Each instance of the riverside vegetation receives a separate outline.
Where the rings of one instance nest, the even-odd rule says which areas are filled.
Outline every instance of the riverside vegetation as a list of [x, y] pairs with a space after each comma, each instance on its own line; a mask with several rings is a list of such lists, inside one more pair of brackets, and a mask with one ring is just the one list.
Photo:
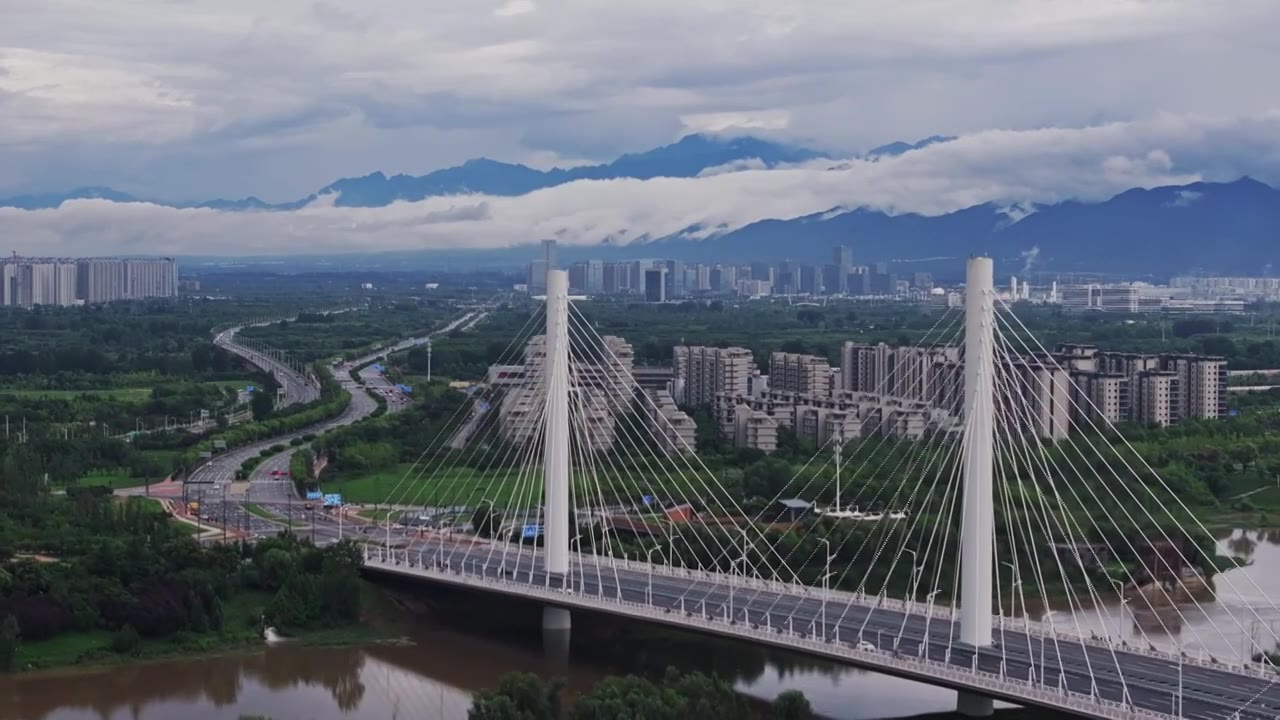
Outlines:
[[318, 549], [305, 540], [286, 534], [254, 544], [200, 545], [153, 502], [142, 498], [116, 499], [97, 488], [74, 488], [64, 496], [52, 496], [24, 481], [25, 474], [6, 466], [0, 473], [0, 593], [0, 670], [10, 671], [208, 651], [260, 643], [264, 624], [312, 640], [369, 638], [359, 628], [362, 606], [359, 550], [346, 542]]

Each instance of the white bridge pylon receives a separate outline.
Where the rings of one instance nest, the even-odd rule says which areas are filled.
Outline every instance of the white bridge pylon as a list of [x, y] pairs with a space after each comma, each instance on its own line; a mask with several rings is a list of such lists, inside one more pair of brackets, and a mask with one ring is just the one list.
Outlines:
[[571, 472], [570, 460], [569, 389], [569, 320], [568, 271], [551, 269], [547, 274], [546, 319], [546, 387], [545, 446], [543, 461], [546, 515], [544, 532], [546, 559], [549, 574], [563, 578], [569, 573], [569, 529]]

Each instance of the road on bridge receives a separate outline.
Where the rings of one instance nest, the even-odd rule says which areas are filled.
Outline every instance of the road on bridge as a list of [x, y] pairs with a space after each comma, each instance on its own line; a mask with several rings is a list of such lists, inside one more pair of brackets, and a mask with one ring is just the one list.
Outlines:
[[[619, 599], [698, 618], [705, 616], [773, 629], [783, 637], [792, 632], [812, 638], [838, 639], [843, 643], [868, 643], [878, 651], [911, 658], [924, 657], [963, 670], [976, 670], [1035, 683], [1053, 691], [1064, 687], [1087, 696], [1093, 693], [1115, 702], [1131, 701], [1135, 707], [1164, 714], [1199, 719], [1271, 720], [1280, 716], [1280, 689], [1272, 676], [1266, 678], [1139, 653], [1132, 649], [1043, 636], [1008, 627], [996, 630], [997, 645], [975, 651], [959, 642], [959, 625], [948, 617], [875, 606], [875, 598], [860, 599], [848, 593], [832, 593], [824, 604], [821, 591], [810, 588], [782, 591], [737, 585], [730, 576], [691, 578], [672, 575], [655, 566], [652, 573], [630, 567], [624, 568], [585, 556], [575, 561], [566, 584], [577, 597], [602, 598], [599, 611], [610, 612], [610, 601]], [[536, 588], [552, 586], [542, 567], [542, 556], [504, 546], [452, 541], [429, 537], [409, 552], [415, 563], [420, 553], [425, 568], [444, 564], [468, 576], [507, 580]], [[407, 566], [374, 562], [366, 564], [371, 571], [419, 575], [433, 580], [448, 579], [449, 574], [425, 573]]]

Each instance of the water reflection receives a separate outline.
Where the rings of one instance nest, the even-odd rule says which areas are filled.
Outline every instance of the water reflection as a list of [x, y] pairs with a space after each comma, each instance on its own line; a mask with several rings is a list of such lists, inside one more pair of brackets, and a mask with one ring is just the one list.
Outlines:
[[[954, 692], [744, 644], [668, 632], [613, 618], [574, 615], [570, 653], [545, 653], [540, 607], [482, 596], [403, 586], [396, 591], [417, 601], [411, 626], [404, 630], [413, 644], [334, 649], [282, 645], [254, 654], [76, 672], [0, 678], [0, 720], [223, 720], [258, 714], [278, 720], [329, 720], [399, 718], [464, 720], [474, 690], [493, 686], [501, 675], [517, 670], [567, 678], [570, 695], [584, 690], [606, 675], [629, 672], [660, 673], [668, 666], [711, 672], [733, 681], [744, 693], [767, 701], [790, 687], [804, 691], [822, 716], [842, 720], [865, 720], [948, 712], [955, 706]], [[1195, 652], [1202, 648], [1225, 659], [1268, 645], [1269, 633], [1280, 627], [1280, 616], [1271, 599], [1280, 595], [1280, 531], [1234, 531], [1219, 538], [1221, 552], [1247, 554], [1253, 562], [1216, 577], [1217, 602], [1205, 603], [1203, 613], [1188, 605], [1150, 609], [1112, 602], [1074, 613], [1059, 610], [1042, 613], [1063, 628], [1072, 624], [1101, 635]], [[1025, 717], [1046, 718], [1042, 711], [1026, 711]]]
[[[1157, 592], [1150, 601], [1132, 595], [1121, 601], [1113, 588], [1096, 588], [1095, 593], [1103, 602], [1095, 604], [1087, 595], [1075, 604], [1075, 608], [1031, 609], [1031, 615], [1062, 630], [1111, 638], [1140, 647], [1152, 646], [1170, 652], [1183, 652], [1193, 656], [1210, 656], [1225, 662], [1238, 662], [1259, 652], [1275, 649], [1280, 639], [1280, 610], [1274, 600], [1280, 597], [1280, 530], [1234, 530], [1221, 532], [1218, 537], [1218, 552], [1244, 563], [1215, 576], [1205, 594], [1216, 599], [1201, 598], [1198, 603], [1186, 599], [1176, 604], [1167, 603]], [[1005, 620], [1016, 627], [1020, 620]]]

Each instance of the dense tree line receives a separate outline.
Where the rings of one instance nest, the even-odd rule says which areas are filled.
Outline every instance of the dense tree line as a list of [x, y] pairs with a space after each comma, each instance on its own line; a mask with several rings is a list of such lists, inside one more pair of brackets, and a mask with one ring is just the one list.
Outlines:
[[770, 706], [750, 702], [738, 693], [725, 680], [695, 672], [686, 674], [670, 668], [656, 681], [633, 675], [608, 677], [574, 699], [566, 712], [562, 681], [547, 682], [532, 674], [514, 673], [502, 676], [496, 688], [476, 693], [467, 720], [680, 720], [695, 718], [702, 720], [810, 720], [815, 717], [809, 702], [801, 692], [791, 690], [781, 693]]
[[[264, 540], [254, 545], [200, 545], [161, 511], [136, 497], [122, 503], [94, 488], [72, 489], [64, 498], [37, 492], [17, 492], [7, 486], [0, 494], [0, 658], [12, 670], [17, 642], [37, 642], [69, 633], [103, 630], [115, 633], [112, 646], [118, 653], [134, 652], [141, 639], [169, 637], [179, 633], [201, 634], [218, 633], [224, 625], [223, 604], [240, 591], [257, 590], [271, 594], [262, 619], [283, 628], [302, 629], [350, 624], [360, 614], [359, 550], [345, 543], [321, 549], [290, 535]], [[53, 559], [49, 562], [32, 559], [35, 554]]]

